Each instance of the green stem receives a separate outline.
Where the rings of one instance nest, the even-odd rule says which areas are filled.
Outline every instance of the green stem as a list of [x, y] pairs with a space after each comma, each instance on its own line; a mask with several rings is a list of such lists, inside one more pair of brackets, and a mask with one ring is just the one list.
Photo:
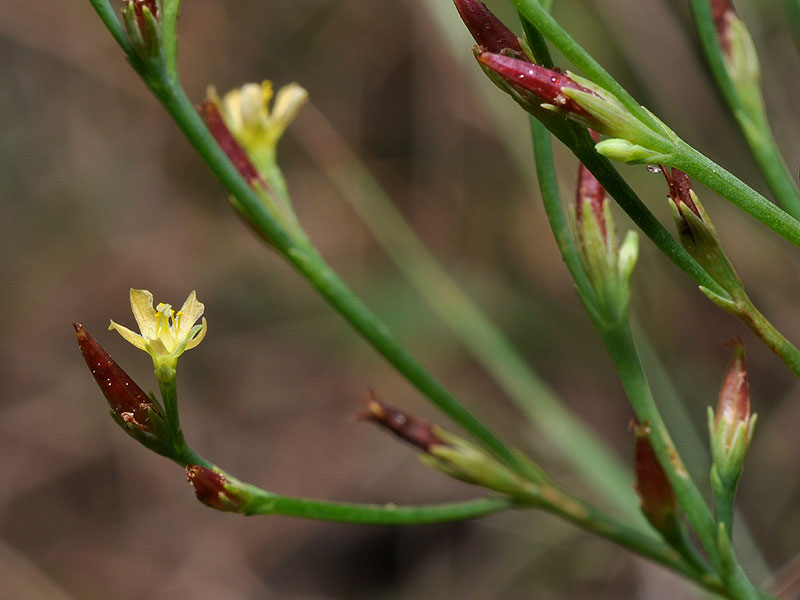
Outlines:
[[472, 434], [499, 458], [520, 473], [534, 476], [527, 462], [522, 460], [496, 437], [494, 433], [459, 403], [455, 397], [411, 356], [382, 322], [375, 317], [332, 269], [324, 261], [313, 248], [304, 249], [294, 248], [287, 253], [287, 258], [307, 279], [316, 290], [368, 341], [399, 371], [448, 416]]
[[748, 88], [751, 101], [745, 102], [733, 82], [726, 66], [716, 27], [713, 19], [709, 0], [691, 0], [691, 6], [701, 43], [708, 63], [715, 80], [729, 108], [736, 119], [755, 159], [771, 191], [780, 204], [795, 218], [800, 218], [800, 192], [792, 176], [787, 169], [770, 130], [761, 92], [756, 81], [752, 81], [752, 89]]
[[800, 222], [765, 198], [726, 170], [684, 142], [680, 140], [676, 146], [676, 150], [671, 159], [670, 164], [685, 172], [737, 206], [780, 235], [794, 244], [800, 247]]
[[122, 49], [128, 57], [133, 56], [133, 49], [125, 31], [115, 11], [108, 0], [90, 0], [91, 3], [101, 20]]
[[385, 358], [438, 407], [510, 466], [522, 473], [528, 473], [527, 463], [521, 460], [487, 427], [462, 406], [454, 396], [411, 356], [377, 317], [373, 315], [312, 248], [297, 247], [293, 239], [268, 210], [253, 189], [245, 182], [211, 135], [178, 83], [172, 83], [165, 70], [158, 76], [157, 96], [194, 148], [229, 192], [234, 195], [257, 229], [306, 276], [312, 284]]
[[436, 314], [451, 330], [537, 428], [537, 434], [546, 440], [546, 444], [559, 450], [592, 486], [617, 508], [631, 518], [640, 518], [640, 512], [630, 491], [632, 482], [630, 472], [596, 434], [567, 410], [553, 391], [539, 377], [513, 345], [447, 273], [411, 228], [379, 183], [320, 113], [310, 105], [294, 131], [326, 173], [401, 271]]
[[749, 298], [745, 297], [737, 314], [742, 321], [762, 340], [767, 347], [780, 357], [783, 362], [800, 378], [800, 351], [776, 329], [774, 325], [753, 305]]
[[784, 0], [784, 4], [789, 20], [789, 24], [792, 31], [794, 40], [799, 51], [800, 49], [800, 0]]
[[[800, 223], [748, 186], [683, 141], [678, 140], [670, 166], [676, 166], [729, 200], [796, 245], [800, 246]], [[634, 116], [657, 132], [662, 132], [661, 125], [622, 88], [535, 0], [510, 0], [524, 17], [546, 38], [593, 81], [616, 96]]]
[[628, 324], [623, 322], [619, 325], [601, 332], [617, 369], [626, 392], [639, 421], [649, 427], [651, 432], [650, 439], [654, 450], [675, 492], [680, 504], [697, 534], [700, 541], [714, 563], [718, 565], [718, 556], [716, 548], [716, 524], [702, 496], [688, 474], [667, 430], [654, 401], [645, 375], [642, 369]]
[[417, 525], [448, 522], [476, 518], [511, 508], [515, 505], [509, 498], [483, 498], [460, 502], [418, 506], [380, 505], [333, 502], [277, 495], [249, 485], [248, 490], [253, 497], [244, 510], [246, 515], [281, 515], [300, 518], [347, 523], [377, 525]]
[[531, 504], [569, 521], [583, 529], [613, 542], [653, 561], [661, 564], [716, 593], [726, 594], [725, 588], [718, 576], [702, 566], [702, 561], [698, 559], [696, 565], [689, 562], [678, 552], [662, 540], [649, 533], [633, 528], [606, 514], [590, 504], [568, 493], [553, 486], [545, 486], [527, 498]]
[[663, 131], [662, 126], [590, 55], [573, 39], [537, 0], [509, 0], [523, 16], [528, 21], [546, 38], [570, 61], [583, 72], [586, 77], [614, 95], [637, 119], [658, 133]]

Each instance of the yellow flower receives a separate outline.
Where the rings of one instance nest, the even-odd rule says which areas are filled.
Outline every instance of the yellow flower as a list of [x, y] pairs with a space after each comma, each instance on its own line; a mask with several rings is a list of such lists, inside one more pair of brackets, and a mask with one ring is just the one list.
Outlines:
[[272, 82], [264, 80], [261, 84], [249, 83], [228, 92], [221, 100], [212, 86], [208, 91], [208, 98], [217, 105], [227, 126], [248, 153], [256, 166], [262, 173], [267, 172], [273, 165], [276, 145], [280, 137], [308, 97], [307, 91], [295, 82], [281, 88], [275, 96], [275, 101], [271, 111], [268, 106], [273, 97]]
[[195, 325], [196, 321], [203, 315], [204, 305], [197, 300], [195, 291], [191, 292], [179, 311], [174, 312], [169, 304], [160, 303], [154, 308], [152, 294], [146, 290], [130, 289], [131, 308], [140, 330], [141, 335], [111, 320], [109, 330], [116, 330], [127, 341], [150, 354], [157, 370], [163, 366], [174, 369], [177, 363], [177, 358], [185, 351], [198, 345], [206, 335], [207, 329], [206, 319], [202, 318], [202, 324]]

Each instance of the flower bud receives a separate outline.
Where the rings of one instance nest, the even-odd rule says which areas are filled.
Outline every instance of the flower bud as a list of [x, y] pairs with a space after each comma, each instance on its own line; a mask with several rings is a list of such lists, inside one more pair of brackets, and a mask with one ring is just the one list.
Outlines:
[[491, 53], [506, 53], [519, 59], [528, 60], [517, 36], [501, 21], [479, 0], [455, 0], [455, 5], [463, 21], [478, 45]]
[[[455, 435], [379, 401], [373, 393], [365, 401], [367, 411], [358, 416], [365, 420], [370, 420], [382, 426], [401, 438], [426, 452], [418, 458], [424, 463], [458, 480], [488, 488], [512, 496], [521, 496], [525, 494], [526, 482], [483, 450]], [[536, 465], [530, 465], [531, 471], [540, 475], [543, 482], [544, 475]]]
[[[751, 413], [744, 346], [740, 340], [730, 344], [733, 351], [720, 392], [716, 412], [709, 406], [708, 413], [713, 463], [712, 482], [721, 484], [728, 489], [734, 488], [741, 472], [743, 461], [749, 446], [757, 419], [757, 415]], [[716, 477], [720, 482], [713, 482]]]
[[141, 58], [148, 58], [160, 55], [162, 39], [159, 21], [161, 17], [159, 0], [126, 0], [122, 12], [123, 22], [134, 49]]
[[575, 211], [576, 236], [581, 260], [595, 294], [597, 305], [592, 304], [592, 308], [597, 309], [601, 317], [610, 322], [616, 322], [626, 317], [630, 299], [630, 279], [638, 254], [638, 238], [634, 232], [628, 232], [621, 246], [617, 248], [617, 235], [609, 204], [603, 187], [582, 164], [579, 170]]
[[241, 512], [248, 501], [248, 495], [242, 484], [225, 476], [221, 471], [215, 468], [213, 469], [198, 465], [188, 465], [185, 470], [187, 480], [194, 488], [197, 499], [204, 504], [218, 510], [230, 512]]
[[430, 452], [434, 445], [447, 445], [436, 433], [433, 425], [410, 415], [396, 408], [382, 402], [372, 393], [364, 399], [366, 411], [358, 415], [359, 419], [372, 421], [384, 427], [400, 438], [426, 452]]
[[82, 324], [73, 323], [82, 355], [94, 378], [115, 415], [124, 423], [134, 426], [140, 430], [150, 433], [152, 428], [151, 414], [160, 416], [159, 411], [147, 394], [127, 375], [87, 331]]
[[751, 117], [755, 114], [761, 115], [764, 110], [760, 87], [760, 67], [757, 52], [751, 36], [745, 24], [738, 16], [730, 0], [712, 0], [712, 15], [717, 31], [719, 43], [723, 50], [723, 58], [727, 72], [740, 98], [745, 105]]
[[635, 470], [636, 480], [635, 487], [640, 500], [640, 506], [643, 513], [654, 528], [663, 534], [672, 535], [677, 524], [678, 506], [674, 491], [663, 469], [658, 461], [650, 440], [650, 429], [645, 425], [635, 427]]
[[669, 188], [668, 198], [682, 246], [730, 296], [727, 300], [704, 288], [700, 289], [725, 310], [733, 311], [737, 309], [735, 301], [746, 298], [742, 283], [722, 248], [716, 229], [691, 186], [688, 176], [676, 168], [669, 169], [661, 167]]

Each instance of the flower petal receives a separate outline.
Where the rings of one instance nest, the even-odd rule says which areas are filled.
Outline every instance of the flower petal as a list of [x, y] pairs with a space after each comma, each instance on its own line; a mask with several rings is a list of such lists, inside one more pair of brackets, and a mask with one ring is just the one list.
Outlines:
[[200, 344], [207, 332], [207, 322], [204, 316], [199, 330], [194, 334], [193, 338], [188, 341], [185, 346], [184, 351], [195, 347]]
[[176, 333], [177, 338], [180, 342], [188, 337], [190, 332], [195, 323], [202, 315], [204, 311], [204, 305], [196, 299], [196, 291], [193, 290], [188, 297], [179, 311], [180, 317], [179, 329]]
[[131, 309], [133, 313], [143, 337], [147, 339], [152, 339], [156, 337], [157, 328], [158, 322], [156, 316], [156, 312], [153, 306], [153, 295], [147, 290], [130, 289], [130, 297]]
[[136, 347], [142, 350], [146, 350], [145, 346], [147, 343], [143, 337], [127, 328], [118, 324], [111, 320], [108, 330], [115, 330], [127, 341]]
[[308, 98], [308, 92], [297, 83], [291, 83], [281, 88], [276, 95], [274, 106], [270, 118], [270, 133], [275, 143], [293, 119], [301, 107]]

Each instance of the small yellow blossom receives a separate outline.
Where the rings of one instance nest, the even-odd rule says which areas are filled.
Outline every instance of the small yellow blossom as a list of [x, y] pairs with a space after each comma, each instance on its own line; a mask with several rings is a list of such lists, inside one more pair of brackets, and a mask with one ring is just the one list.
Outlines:
[[206, 319], [202, 318], [202, 324], [194, 325], [204, 312], [204, 305], [197, 300], [195, 291], [191, 292], [179, 311], [175, 312], [169, 304], [160, 303], [154, 308], [153, 294], [146, 290], [130, 289], [131, 308], [140, 330], [141, 335], [111, 320], [108, 330], [116, 330], [126, 340], [138, 348], [148, 352], [153, 359], [156, 369], [165, 366], [174, 369], [178, 358], [183, 352], [198, 345], [206, 335], [207, 329]]
[[295, 82], [281, 88], [275, 96], [275, 103], [270, 111], [269, 104], [273, 97], [273, 89], [271, 81], [264, 81], [260, 84], [249, 83], [228, 92], [220, 99], [213, 87], [208, 89], [208, 98], [217, 105], [227, 126], [248, 153], [256, 166], [262, 172], [268, 171], [274, 162], [275, 147], [279, 139], [308, 97], [307, 91]]

